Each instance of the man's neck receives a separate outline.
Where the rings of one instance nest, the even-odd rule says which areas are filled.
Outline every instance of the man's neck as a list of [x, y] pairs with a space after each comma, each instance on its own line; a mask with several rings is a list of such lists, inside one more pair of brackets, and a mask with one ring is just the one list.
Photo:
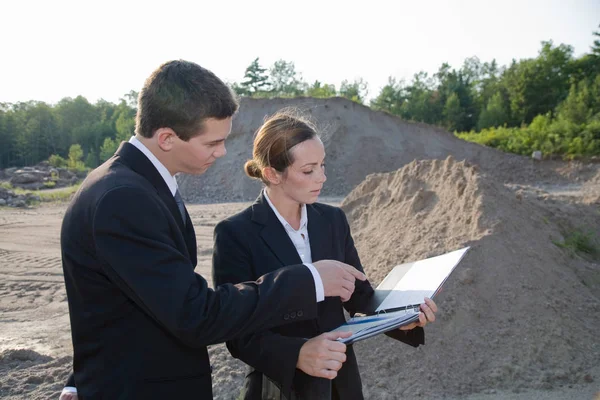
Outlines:
[[174, 170], [171, 164], [165, 154], [156, 143], [152, 138], [147, 138], [137, 134], [135, 136], [137, 140], [139, 140], [164, 166], [169, 172], [173, 177], [178, 171]]

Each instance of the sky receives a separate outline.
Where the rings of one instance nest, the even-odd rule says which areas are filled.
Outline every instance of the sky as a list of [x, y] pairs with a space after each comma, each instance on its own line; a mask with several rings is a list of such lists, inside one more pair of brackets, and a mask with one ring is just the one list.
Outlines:
[[131, 90], [139, 91], [148, 75], [163, 62], [173, 59], [187, 59], [208, 68], [227, 82], [241, 81], [247, 66], [258, 56], [261, 65], [268, 68], [279, 59], [293, 62], [304, 81], [332, 83], [338, 87], [341, 81], [362, 78], [369, 84], [369, 97], [375, 97], [390, 76], [410, 82], [414, 74], [420, 71], [435, 73], [444, 62], [459, 69], [467, 57], [477, 56], [482, 62], [496, 59], [499, 65], [508, 65], [511, 60], [536, 57], [544, 40], [572, 45], [576, 57], [588, 52], [594, 40], [592, 31], [600, 31], [600, 0], [509, 0], [497, 1], [475, 0], [367, 1], [339, 0], [304, 0], [295, 2], [268, 0], [217, 0], [119, 1], [20, 0], [2, 2], [0, 18], [1, 56], [0, 69], [0, 102], [14, 102], [34, 100], [57, 103], [61, 98], [82, 95], [92, 102], [102, 99], [115, 102]]

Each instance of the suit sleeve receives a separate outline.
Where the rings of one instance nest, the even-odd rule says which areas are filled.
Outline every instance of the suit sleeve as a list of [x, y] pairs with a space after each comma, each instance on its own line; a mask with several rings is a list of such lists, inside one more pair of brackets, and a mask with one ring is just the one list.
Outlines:
[[128, 187], [118, 187], [108, 192], [99, 200], [94, 213], [93, 224], [94, 242], [97, 254], [103, 259], [103, 270], [109, 279], [147, 314], [184, 343], [195, 348], [225, 341], [241, 335], [287, 323], [283, 315], [302, 310], [303, 318], [314, 318], [317, 313], [316, 297], [313, 278], [306, 266], [299, 265], [282, 268], [276, 272], [262, 276], [257, 281], [223, 285], [213, 290], [209, 289], [205, 279], [193, 271], [194, 267], [188, 258], [177, 249], [182, 247], [174, 227], [169, 224], [168, 211], [159, 199], [140, 189]]
[[[270, 330], [264, 330], [227, 341], [227, 346], [232, 356], [253, 367], [281, 385], [281, 390], [289, 398], [296, 370], [296, 366], [300, 350], [307, 339], [283, 336]], [[214, 235], [213, 266], [214, 286], [251, 280], [255, 277], [250, 250], [233, 227], [227, 220], [216, 225]]]
[[[344, 303], [344, 306], [351, 315], [361, 311], [362, 307], [366, 306], [374, 292], [372, 287], [368, 280], [363, 282], [357, 280], [354, 293], [348, 302]], [[362, 265], [352, 237], [345, 213], [340, 209], [342, 224], [344, 228], [345, 262], [353, 266], [357, 269], [364, 273]], [[386, 332], [387, 336], [415, 347], [424, 344], [424, 328], [418, 327], [408, 331], [403, 331], [398, 329]]]
[[65, 387], [76, 387], [74, 375], [74, 373], [71, 373], [68, 378], [67, 383], [66, 382]]

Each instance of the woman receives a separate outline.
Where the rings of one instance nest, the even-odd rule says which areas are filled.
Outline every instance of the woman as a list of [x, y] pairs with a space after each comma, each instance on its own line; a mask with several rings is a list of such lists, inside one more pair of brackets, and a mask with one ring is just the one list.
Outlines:
[[[215, 285], [253, 280], [266, 273], [289, 264], [308, 263], [325, 258], [339, 260], [363, 271], [345, 215], [341, 209], [316, 202], [325, 181], [324, 147], [313, 126], [307, 121], [285, 110], [269, 118], [258, 131], [254, 141], [253, 158], [246, 163], [245, 172], [249, 177], [259, 179], [264, 183], [265, 188], [254, 204], [245, 210], [219, 223], [214, 230], [213, 277]], [[340, 298], [328, 298], [319, 305], [319, 318], [313, 321], [293, 323], [296, 313], [292, 310], [282, 317], [291, 323], [275, 329], [246, 336], [227, 342], [230, 353], [251, 366], [245, 381], [244, 400], [277, 399], [315, 399], [322, 383], [329, 387], [328, 379], [332, 380], [331, 395], [334, 399], [363, 399], [362, 386], [355, 356], [351, 345], [346, 347], [335, 340], [335, 335], [327, 333], [345, 322], [344, 308], [352, 315], [366, 307], [373, 293], [373, 289], [368, 281], [357, 281], [353, 296], [344, 304]], [[423, 325], [435, 320], [436, 304], [428, 298], [421, 307], [420, 321], [388, 335], [416, 347], [424, 342]]]

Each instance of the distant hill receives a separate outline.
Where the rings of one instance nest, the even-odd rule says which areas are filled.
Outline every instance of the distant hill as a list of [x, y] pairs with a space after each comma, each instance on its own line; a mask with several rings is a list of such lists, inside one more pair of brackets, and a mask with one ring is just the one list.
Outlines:
[[179, 175], [178, 180], [184, 198], [189, 202], [213, 202], [253, 200], [260, 191], [261, 184], [246, 177], [243, 170], [244, 163], [251, 157], [254, 134], [266, 117], [285, 107], [296, 107], [313, 120], [322, 131], [327, 154], [327, 179], [322, 196], [345, 196], [369, 174], [396, 170], [416, 159], [445, 159], [449, 154], [459, 161], [464, 159], [503, 182], [525, 181], [561, 178], [550, 168], [543, 168], [529, 158], [501, 152], [497, 150], [461, 140], [445, 130], [425, 124], [408, 122], [383, 112], [374, 111], [367, 107], [343, 98], [336, 97], [324, 99], [306, 98], [282, 99], [262, 99], [242, 98], [240, 110], [234, 120], [232, 133], [227, 142], [227, 155], [216, 162], [214, 166], [202, 176]]

